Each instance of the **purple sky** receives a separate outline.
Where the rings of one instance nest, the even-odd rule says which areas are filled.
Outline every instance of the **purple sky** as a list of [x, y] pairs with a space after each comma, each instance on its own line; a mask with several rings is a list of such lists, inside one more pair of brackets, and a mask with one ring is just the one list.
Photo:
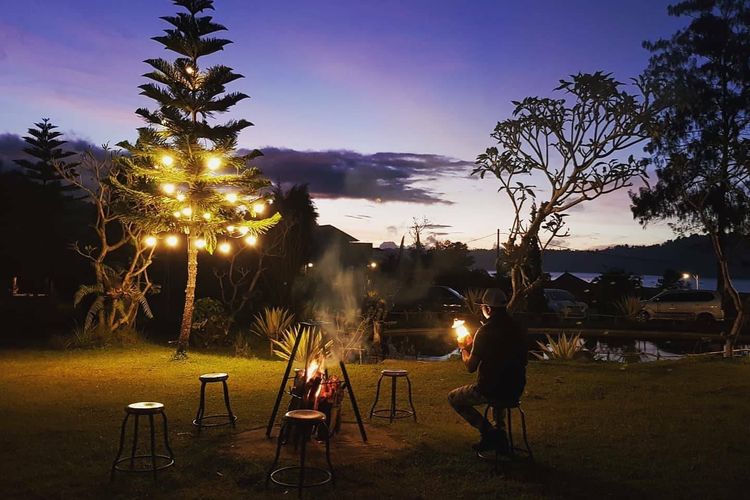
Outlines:
[[[471, 161], [491, 143], [489, 134], [498, 120], [508, 116], [511, 99], [548, 94], [560, 78], [574, 72], [605, 70], [624, 80], [641, 72], [648, 57], [640, 42], [671, 34], [682, 22], [666, 16], [666, 0], [603, 1], [599, 0], [461, 1], [317, 1], [251, 2], [244, 0], [217, 0], [215, 19], [230, 29], [224, 35], [235, 42], [209, 61], [225, 63], [246, 76], [232, 87], [252, 96], [230, 114], [256, 123], [239, 138], [242, 147], [274, 148], [282, 156], [314, 167], [297, 172], [269, 156], [267, 167], [284, 181], [308, 180], [316, 193], [321, 223], [332, 223], [364, 241], [399, 240], [412, 218], [424, 216], [443, 227], [438, 237], [471, 242], [469, 246], [490, 247], [496, 228], [507, 228], [510, 215], [494, 181], [467, 179]], [[0, 23], [0, 133], [21, 134], [40, 117], [50, 117], [69, 137], [99, 144], [133, 138], [140, 123], [133, 110], [154, 104], [137, 94], [147, 57], [173, 57], [150, 39], [166, 26], [158, 17], [176, 12], [167, 0], [137, 0], [110, 2], [95, 0], [27, 0], [6, 5]], [[581, 249], [619, 243], [653, 243], [672, 236], [664, 225], [642, 230], [630, 217], [625, 192], [576, 211], [569, 219], [572, 235], [565, 244]], [[366, 188], [359, 176], [384, 189], [380, 199]]]

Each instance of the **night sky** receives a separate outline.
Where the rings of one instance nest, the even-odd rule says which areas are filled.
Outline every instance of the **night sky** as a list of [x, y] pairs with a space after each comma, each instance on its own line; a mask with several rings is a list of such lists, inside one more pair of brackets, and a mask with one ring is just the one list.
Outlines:
[[[436, 225], [434, 237], [468, 242], [471, 247], [490, 247], [496, 229], [509, 227], [510, 212], [494, 181], [467, 178], [474, 158], [492, 143], [488, 136], [497, 121], [509, 115], [512, 99], [549, 94], [560, 78], [581, 71], [606, 70], [624, 82], [644, 69], [649, 54], [640, 46], [643, 40], [668, 36], [685, 21], [667, 17], [665, 0], [604, 1], [598, 0], [466, 1], [303, 1], [261, 2], [217, 0], [214, 17], [230, 30], [221, 34], [235, 42], [206, 62], [227, 64], [246, 77], [230, 88], [251, 95], [225, 117], [243, 117], [256, 124], [240, 136], [241, 147], [265, 149], [267, 156], [258, 164], [274, 181], [310, 183], [323, 224], [333, 224], [366, 242], [399, 241], [412, 218], [425, 216]], [[167, 26], [159, 17], [177, 11], [168, 0], [137, 0], [109, 2], [94, 0], [4, 2], [0, 28], [0, 159], [13, 157], [27, 128], [43, 117], [50, 117], [69, 138], [99, 145], [134, 138], [141, 123], [134, 110], [155, 105], [138, 94], [147, 57], [174, 57], [151, 39]], [[673, 236], [665, 226], [655, 225], [643, 230], [631, 219], [626, 191], [574, 211], [569, 219], [572, 236], [560, 244], [583, 249], [621, 243], [656, 243]]]

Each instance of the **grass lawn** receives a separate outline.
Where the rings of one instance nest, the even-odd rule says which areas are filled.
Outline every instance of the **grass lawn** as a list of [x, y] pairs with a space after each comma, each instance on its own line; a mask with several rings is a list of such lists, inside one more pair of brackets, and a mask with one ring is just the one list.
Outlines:
[[[519, 463], [506, 467], [500, 477], [490, 475], [490, 466], [477, 460], [469, 448], [476, 434], [453, 413], [445, 400], [448, 390], [473, 380], [458, 362], [428, 363], [409, 361], [348, 367], [361, 407], [366, 412], [371, 404], [378, 375], [383, 366], [409, 369], [420, 423], [404, 420], [389, 426], [386, 420], [372, 423], [407, 445], [397, 450], [382, 450], [383, 459], [374, 463], [336, 462], [338, 484], [309, 490], [313, 498], [451, 498], [628, 497], [735, 498], [747, 496], [747, 468], [750, 463], [750, 363], [746, 360], [723, 361], [705, 359], [630, 365], [579, 363], [531, 362], [524, 399], [530, 442], [537, 459], [535, 464]], [[171, 349], [143, 345], [135, 349], [79, 352], [0, 351], [0, 498], [191, 498], [284, 497], [282, 488], [263, 489], [264, 472], [272, 458], [244, 458], [228, 451], [239, 433], [266, 424], [285, 363], [193, 353], [186, 362], [170, 362]], [[115, 454], [125, 403], [152, 399], [165, 403], [177, 466], [161, 473], [155, 486], [148, 477], [119, 474], [113, 486], [108, 484], [110, 463]], [[190, 425], [198, 402], [198, 374], [213, 371], [228, 371], [233, 408], [239, 417], [237, 429], [210, 429], [197, 438]], [[345, 402], [346, 420], [354, 418], [350, 406]], [[356, 432], [356, 426], [346, 426], [346, 432]]]

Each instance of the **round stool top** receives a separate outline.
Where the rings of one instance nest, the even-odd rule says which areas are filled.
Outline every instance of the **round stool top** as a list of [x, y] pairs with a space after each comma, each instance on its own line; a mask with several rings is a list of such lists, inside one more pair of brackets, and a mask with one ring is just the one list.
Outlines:
[[129, 413], [134, 414], [154, 414], [162, 412], [164, 408], [164, 404], [157, 402], [137, 402], [127, 405], [125, 410]]
[[207, 374], [203, 374], [199, 376], [199, 380], [207, 382], [213, 382], [224, 381], [228, 379], [228, 373], [209, 373]]
[[401, 377], [409, 375], [407, 370], [399, 369], [385, 369], [387, 370], [382, 370], [381, 373], [383, 376], [396, 377]]
[[322, 422], [326, 420], [325, 414], [319, 411], [313, 410], [304, 410], [294, 410], [290, 411], [285, 414], [285, 418], [298, 421], [317, 422]]

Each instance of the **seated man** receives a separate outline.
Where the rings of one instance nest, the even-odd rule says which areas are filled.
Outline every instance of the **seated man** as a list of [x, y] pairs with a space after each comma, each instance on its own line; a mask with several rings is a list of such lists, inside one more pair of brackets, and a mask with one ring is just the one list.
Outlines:
[[478, 371], [477, 382], [451, 391], [448, 396], [449, 403], [466, 421], [480, 431], [482, 440], [473, 447], [477, 451], [497, 449], [502, 452], [508, 450], [503, 411], [495, 416], [497, 431], [474, 406], [485, 405], [490, 401], [515, 402], [521, 397], [525, 384], [525, 373], [527, 361], [527, 345], [525, 329], [512, 319], [506, 310], [507, 298], [501, 289], [488, 289], [483, 296], [481, 303], [481, 311], [486, 320], [473, 337], [469, 336], [459, 343], [462, 359], [470, 373]]

